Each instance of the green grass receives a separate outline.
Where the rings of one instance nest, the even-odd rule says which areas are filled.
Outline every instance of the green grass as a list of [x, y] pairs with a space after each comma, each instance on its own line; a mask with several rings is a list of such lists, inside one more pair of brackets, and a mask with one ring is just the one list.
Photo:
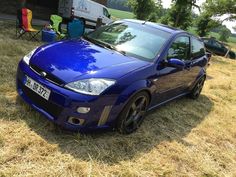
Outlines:
[[135, 18], [134, 14], [130, 12], [124, 11], [113, 9], [109, 9], [109, 11], [113, 17], [115, 17], [117, 19], [131, 19]]
[[44, 117], [32, 109], [17, 96], [15, 81], [18, 63], [23, 56], [41, 43], [29, 41], [27, 37], [20, 41], [15, 39], [14, 23], [10, 24], [0, 21], [0, 143], [0, 176], [81, 176], [122, 176], [126, 177], [143, 176], [216, 176], [236, 176], [236, 128], [236, 101], [236, 61], [217, 57], [212, 57], [212, 64], [208, 69], [208, 79], [203, 90], [202, 94], [198, 100], [193, 100], [186, 98], [176, 100], [150, 112], [137, 132], [130, 135], [121, 135], [116, 132], [110, 132], [83, 134], [66, 132], [55, 126]]

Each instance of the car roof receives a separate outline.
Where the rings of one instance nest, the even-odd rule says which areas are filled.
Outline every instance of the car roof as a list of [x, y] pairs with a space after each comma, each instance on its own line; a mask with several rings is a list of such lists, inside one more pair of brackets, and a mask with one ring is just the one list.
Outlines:
[[182, 33], [184, 32], [189, 34], [189, 33], [183, 30], [175, 28], [165, 25], [151, 22], [147, 21], [138, 20], [130, 19], [125, 19], [122, 21], [130, 22], [138, 24], [144, 24], [153, 28], [154, 28], [164, 31], [174, 34], [178, 33]]

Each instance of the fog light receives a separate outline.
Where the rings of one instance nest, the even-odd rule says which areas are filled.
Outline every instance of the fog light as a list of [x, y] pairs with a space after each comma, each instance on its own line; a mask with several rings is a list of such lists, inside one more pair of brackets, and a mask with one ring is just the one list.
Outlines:
[[79, 107], [77, 110], [78, 113], [86, 114], [87, 113], [91, 110], [90, 109], [89, 107]]
[[76, 117], [70, 117], [68, 120], [69, 123], [75, 125], [83, 125], [85, 121], [84, 119], [74, 118]]

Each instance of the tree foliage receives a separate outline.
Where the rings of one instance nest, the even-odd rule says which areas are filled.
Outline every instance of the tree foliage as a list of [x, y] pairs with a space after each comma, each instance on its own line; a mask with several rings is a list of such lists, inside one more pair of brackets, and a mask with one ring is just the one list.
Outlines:
[[197, 19], [196, 21], [197, 33], [200, 37], [206, 36], [212, 29], [218, 27], [220, 24], [220, 22], [212, 19], [210, 14], [206, 13], [202, 13]]
[[236, 33], [236, 26], [234, 26], [233, 29]]
[[126, 11], [131, 11], [131, 8], [128, 6], [127, 5], [128, 0], [118, 0], [120, 1], [116, 0], [108, 0], [107, 2], [107, 6], [110, 8], [121, 10]]
[[162, 1], [160, 0], [156, 0], [155, 2], [155, 6], [153, 11], [150, 15], [148, 19], [149, 21], [156, 22], [160, 19], [165, 15], [165, 9], [163, 8]]
[[234, 0], [207, 0], [205, 4], [204, 2], [203, 10], [202, 14], [199, 16], [196, 22], [197, 29], [197, 33], [201, 36], [205, 36], [206, 35], [214, 28], [221, 26], [219, 31], [221, 38], [222, 41], [226, 41], [228, 37], [228, 33], [230, 36], [231, 32], [226, 27], [222, 27], [222, 25], [221, 25], [223, 21], [218, 21], [212, 17], [221, 16], [228, 13], [229, 17], [223, 20], [231, 20], [235, 18], [236, 12], [236, 1]]
[[226, 26], [222, 26], [219, 32], [220, 36], [219, 40], [226, 42], [227, 42], [227, 39], [231, 36], [231, 32]]
[[133, 11], [137, 18], [138, 19], [143, 20], [147, 20], [152, 12], [155, 10], [155, 2], [152, 0], [129, 0], [128, 3], [128, 5], [130, 5]]
[[192, 8], [194, 7], [198, 7], [196, 4], [196, 0], [172, 0], [172, 4], [171, 8], [166, 15], [166, 16], [161, 19], [161, 22], [168, 25], [186, 30], [192, 23]]
[[205, 4], [204, 5], [204, 10], [208, 12], [211, 16], [221, 16], [225, 14], [229, 14], [229, 18], [228, 16], [225, 20], [236, 20], [236, 1], [234, 0], [207, 0]]
[[186, 30], [192, 24], [191, 11], [190, 7], [185, 5], [186, 6], [184, 6], [177, 4], [173, 4], [167, 16], [168, 21], [168, 25], [179, 28]]

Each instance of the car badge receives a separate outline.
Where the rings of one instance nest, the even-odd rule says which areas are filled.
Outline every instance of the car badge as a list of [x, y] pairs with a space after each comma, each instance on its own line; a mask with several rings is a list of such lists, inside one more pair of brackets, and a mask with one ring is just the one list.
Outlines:
[[43, 77], [46, 77], [47, 75], [47, 73], [46, 72], [42, 72], [39, 74]]

